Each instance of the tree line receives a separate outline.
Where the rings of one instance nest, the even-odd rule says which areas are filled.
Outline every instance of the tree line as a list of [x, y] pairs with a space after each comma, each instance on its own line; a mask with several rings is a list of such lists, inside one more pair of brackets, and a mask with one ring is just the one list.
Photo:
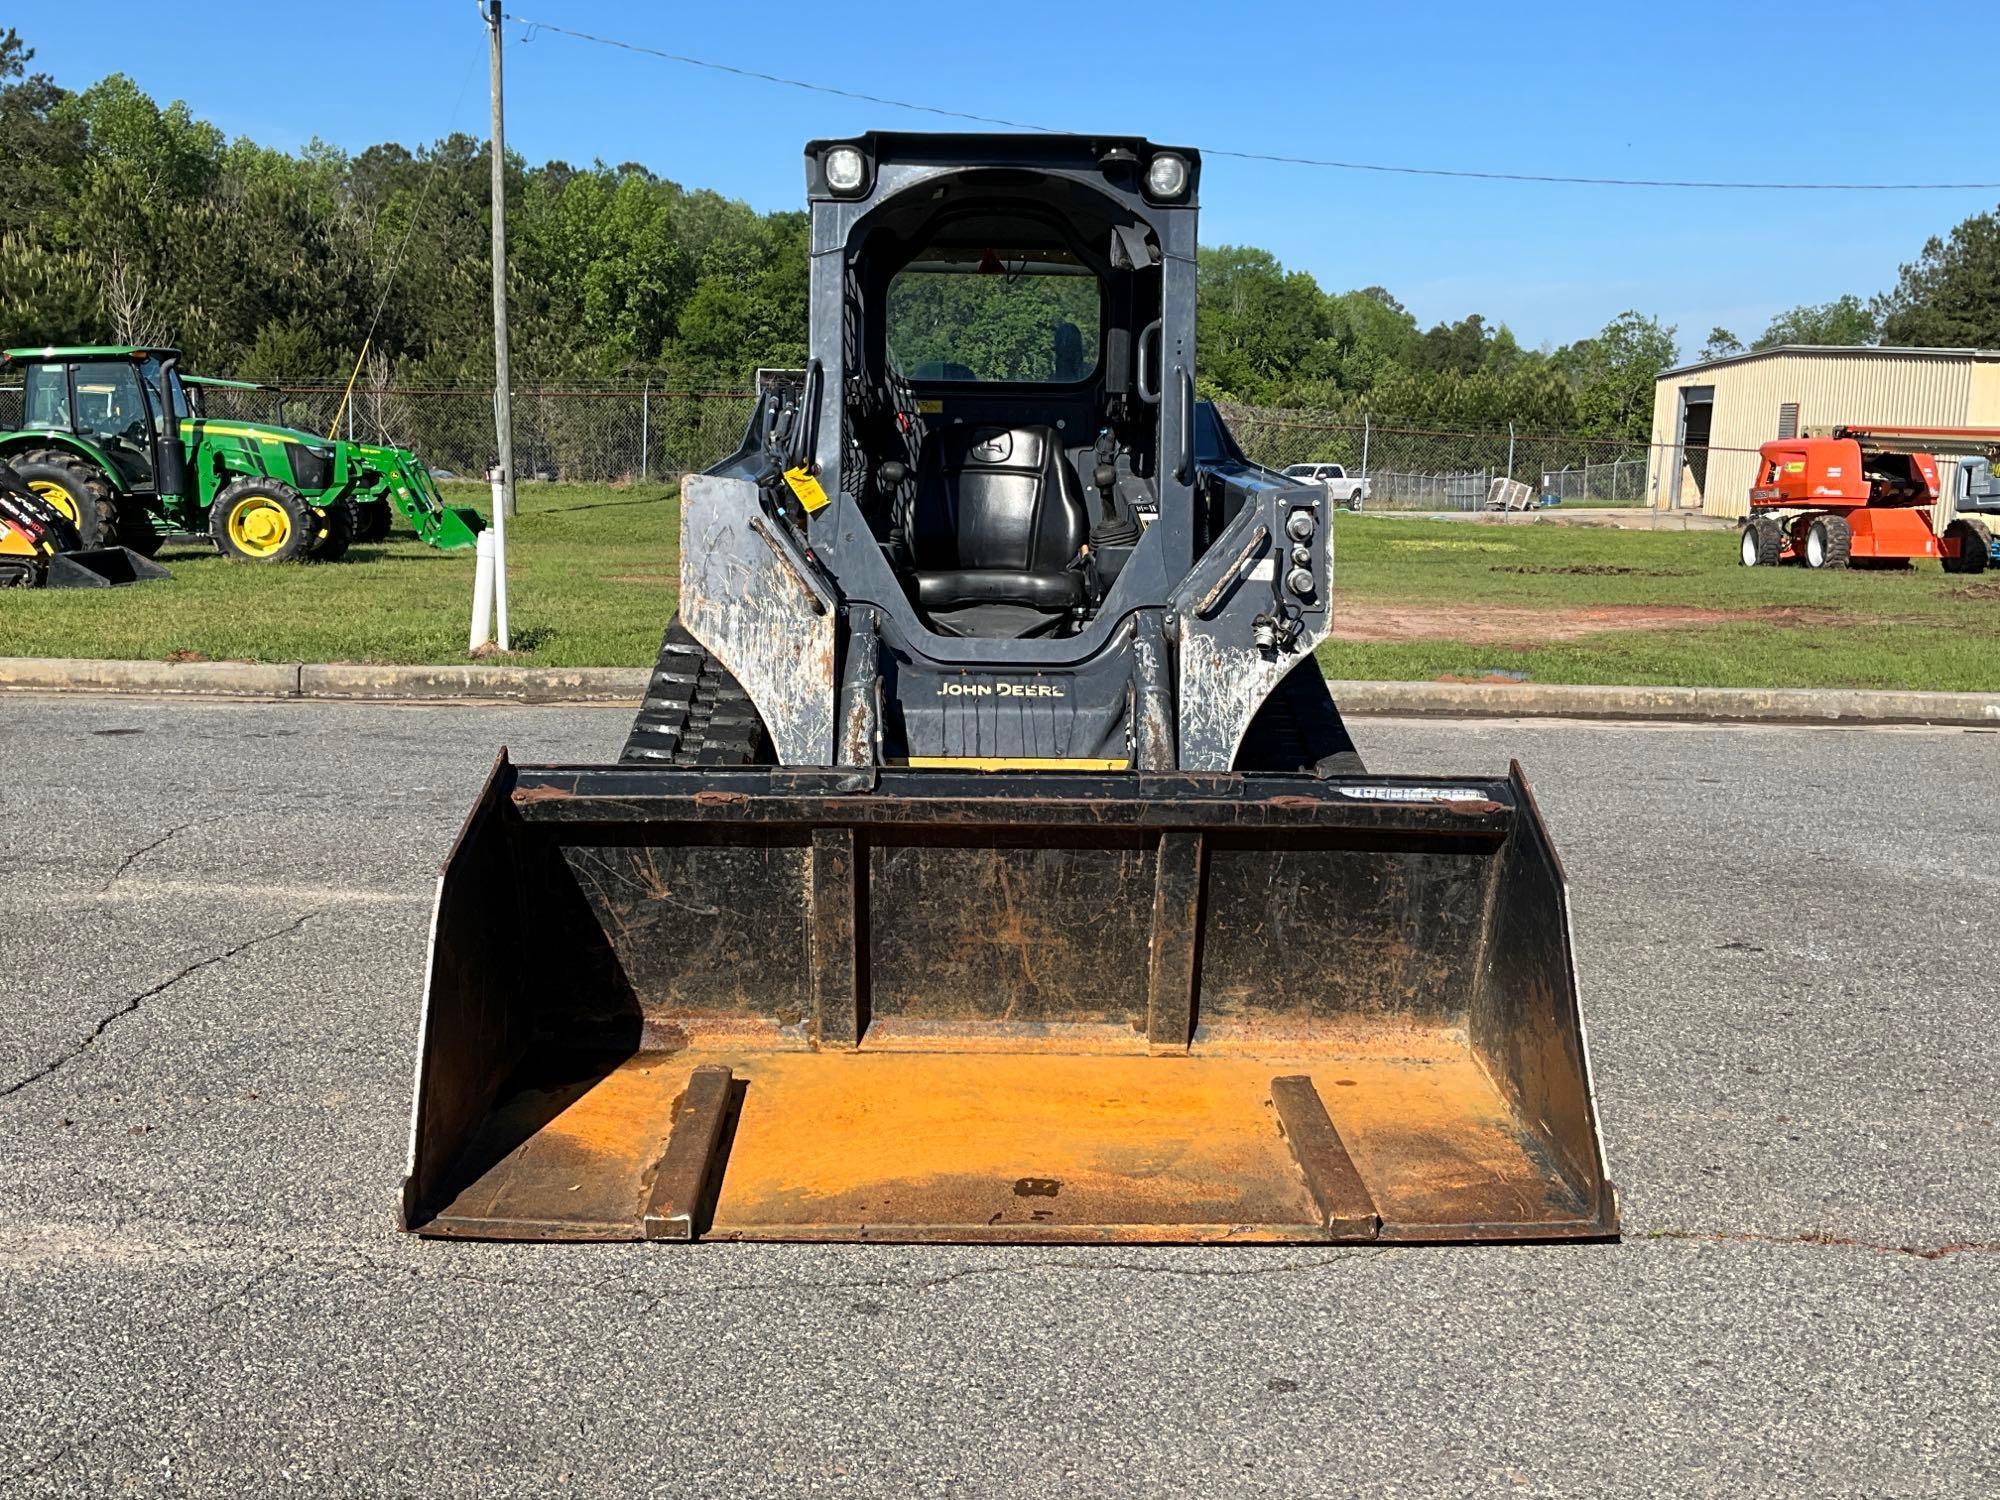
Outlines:
[[[98, 341], [175, 344], [194, 370], [276, 381], [344, 378], [366, 344], [369, 383], [475, 389], [491, 381], [488, 167], [485, 142], [460, 133], [415, 149], [383, 143], [353, 155], [318, 141], [293, 154], [226, 137], [178, 101], [162, 107], [121, 74], [73, 92], [32, 68], [33, 50], [11, 27], [0, 33], [0, 338], [6, 345]], [[513, 358], [523, 384], [630, 382], [739, 389], [758, 365], [797, 365], [805, 358], [808, 238], [803, 211], [761, 213], [711, 190], [685, 187], [634, 163], [530, 166], [511, 154], [506, 164]], [[1333, 293], [1259, 248], [1221, 245], [1200, 252], [1197, 366], [1206, 393], [1250, 404], [1299, 406], [1460, 430], [1503, 426], [1644, 441], [1656, 374], [1678, 358], [1677, 329], [1634, 309], [1594, 335], [1557, 348], [1525, 349], [1506, 326], [1478, 314], [1426, 328], [1384, 287]], [[1782, 313], [1751, 347], [1793, 342], [2000, 346], [2000, 212], [1976, 216], [1927, 244], [1890, 292]], [[1734, 353], [1744, 345], [1718, 327], [1702, 354]]]

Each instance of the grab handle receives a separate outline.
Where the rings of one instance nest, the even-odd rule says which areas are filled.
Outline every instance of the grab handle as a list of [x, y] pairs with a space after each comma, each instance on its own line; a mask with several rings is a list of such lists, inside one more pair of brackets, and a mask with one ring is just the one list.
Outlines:
[[1138, 343], [1135, 384], [1140, 400], [1149, 405], [1158, 405], [1160, 401], [1160, 390], [1156, 372], [1149, 380], [1147, 351], [1150, 342], [1158, 338], [1162, 329], [1162, 319], [1155, 319], [1142, 330]]

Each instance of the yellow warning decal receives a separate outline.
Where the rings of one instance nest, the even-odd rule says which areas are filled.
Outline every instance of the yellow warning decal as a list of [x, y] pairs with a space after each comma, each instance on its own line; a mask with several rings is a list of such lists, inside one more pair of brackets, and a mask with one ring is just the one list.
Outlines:
[[784, 478], [794, 494], [808, 513], [813, 513], [829, 504], [829, 497], [817, 479], [803, 468], [799, 467], [785, 471]]
[[943, 409], [942, 399], [919, 399], [916, 404], [917, 409], [920, 414], [941, 414]]
[[1785, 472], [1793, 474], [1803, 473], [1805, 469], [1805, 465], [1803, 461], [1792, 461], [1785, 464]]

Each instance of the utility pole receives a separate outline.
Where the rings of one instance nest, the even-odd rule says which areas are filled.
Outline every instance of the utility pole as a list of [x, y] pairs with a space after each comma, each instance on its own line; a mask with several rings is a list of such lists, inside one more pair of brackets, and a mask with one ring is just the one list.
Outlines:
[[502, 0], [480, 0], [480, 12], [490, 32], [492, 277], [495, 356], [495, 413], [504, 516], [514, 517], [517, 505], [511, 415], [511, 385], [506, 286], [505, 179]]

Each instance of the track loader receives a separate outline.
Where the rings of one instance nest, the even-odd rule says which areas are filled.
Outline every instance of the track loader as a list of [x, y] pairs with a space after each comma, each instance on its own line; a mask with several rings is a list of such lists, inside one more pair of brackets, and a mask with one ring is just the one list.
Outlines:
[[679, 609], [618, 765], [519, 766], [502, 752], [442, 871], [430, 950], [402, 1224], [426, 1235], [478, 1238], [1072, 1242], [1475, 1241], [1610, 1238], [1619, 1220], [1597, 1133], [1561, 868], [1523, 776], [1369, 776], [1313, 659], [1330, 626], [1334, 523], [1327, 491], [1252, 464], [1194, 387], [1197, 155], [1130, 137], [874, 134], [806, 148], [812, 241], [809, 366], [766, 392], [738, 453], [684, 485]]

